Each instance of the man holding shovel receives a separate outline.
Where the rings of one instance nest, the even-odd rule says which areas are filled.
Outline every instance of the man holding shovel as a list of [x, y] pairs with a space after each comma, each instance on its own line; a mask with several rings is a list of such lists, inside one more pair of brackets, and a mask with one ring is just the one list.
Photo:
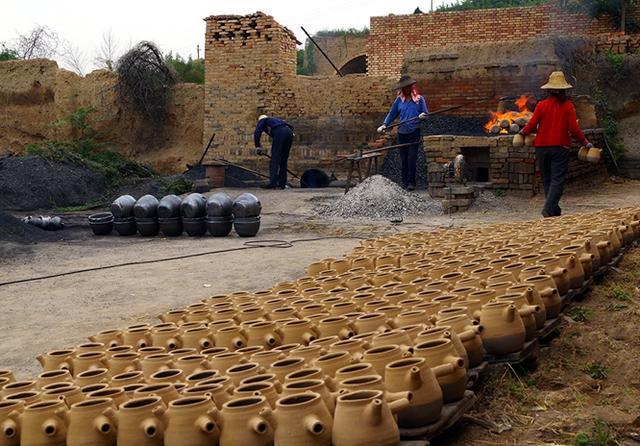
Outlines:
[[287, 182], [287, 164], [293, 138], [293, 127], [281, 119], [264, 115], [259, 116], [257, 125], [254, 134], [254, 139], [257, 155], [266, 155], [261, 145], [260, 141], [262, 133], [265, 132], [270, 136], [272, 140], [271, 157], [269, 167], [269, 182], [261, 187], [268, 189], [272, 189], [276, 188], [285, 189]]

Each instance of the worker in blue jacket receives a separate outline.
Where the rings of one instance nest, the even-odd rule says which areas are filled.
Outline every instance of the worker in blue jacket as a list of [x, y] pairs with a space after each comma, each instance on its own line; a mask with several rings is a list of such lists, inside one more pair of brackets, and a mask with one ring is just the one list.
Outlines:
[[281, 119], [264, 115], [259, 116], [257, 125], [254, 134], [254, 140], [257, 154], [261, 155], [265, 153], [261, 145], [260, 141], [262, 133], [265, 132], [270, 136], [272, 140], [271, 157], [269, 167], [269, 182], [261, 187], [268, 189], [272, 189], [276, 188], [285, 189], [287, 182], [287, 165], [293, 138], [293, 127]]
[[377, 130], [381, 133], [398, 117], [402, 121], [411, 120], [399, 126], [398, 131], [397, 140], [398, 144], [416, 143], [410, 146], [398, 149], [400, 154], [402, 166], [402, 187], [408, 190], [415, 190], [416, 182], [416, 173], [417, 157], [420, 141], [421, 132], [420, 129], [420, 122], [427, 118], [428, 110], [424, 97], [420, 95], [416, 85], [416, 81], [409, 76], [403, 75], [395, 88], [397, 91], [397, 96], [390, 110], [383, 123]]

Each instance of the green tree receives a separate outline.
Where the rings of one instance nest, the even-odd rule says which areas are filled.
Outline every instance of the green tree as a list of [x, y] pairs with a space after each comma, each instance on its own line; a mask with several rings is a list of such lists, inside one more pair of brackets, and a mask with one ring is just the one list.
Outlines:
[[13, 60], [19, 59], [16, 51], [10, 48], [7, 48], [4, 43], [0, 43], [0, 61], [4, 61]]
[[497, 8], [520, 7], [538, 5], [547, 2], [547, 0], [462, 0], [452, 4], [446, 5], [442, 5], [437, 8], [437, 11], [457, 11], [466, 10], [489, 9]]
[[186, 60], [176, 52], [175, 57], [170, 51], [165, 58], [166, 63], [176, 74], [178, 82], [204, 84], [204, 61], [201, 59], [192, 59], [191, 56]]

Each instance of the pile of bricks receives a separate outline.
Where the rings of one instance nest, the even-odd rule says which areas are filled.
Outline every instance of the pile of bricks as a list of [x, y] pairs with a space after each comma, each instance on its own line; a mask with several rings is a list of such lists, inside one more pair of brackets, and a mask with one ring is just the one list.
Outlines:
[[446, 186], [444, 190], [444, 195], [445, 197], [442, 201], [443, 209], [444, 213], [450, 213], [468, 210], [473, 203], [474, 195], [475, 191], [473, 187], [457, 184], [453, 184], [454, 178], [446, 178], [445, 180]]
[[600, 53], [629, 54], [634, 54], [640, 52], [640, 34], [626, 35], [615, 34], [613, 35], [609, 35], [599, 36], [595, 41], [593, 45], [595, 52]]

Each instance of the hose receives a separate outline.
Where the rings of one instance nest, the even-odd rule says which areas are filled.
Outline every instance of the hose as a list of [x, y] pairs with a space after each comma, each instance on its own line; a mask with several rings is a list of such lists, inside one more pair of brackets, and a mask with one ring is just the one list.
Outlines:
[[240, 251], [249, 249], [268, 248], [274, 248], [285, 249], [293, 247], [296, 243], [300, 243], [336, 239], [357, 239], [364, 240], [368, 237], [356, 236], [325, 236], [305, 239], [297, 239], [289, 241], [283, 240], [256, 240], [244, 242], [242, 246], [212, 251], [207, 251], [198, 253], [148, 260], [127, 262], [97, 267], [73, 270], [59, 273], [9, 281], [4, 282], [0, 282], [0, 287], [10, 285], [49, 279], [78, 274], [122, 267], [150, 264], [218, 254]]

